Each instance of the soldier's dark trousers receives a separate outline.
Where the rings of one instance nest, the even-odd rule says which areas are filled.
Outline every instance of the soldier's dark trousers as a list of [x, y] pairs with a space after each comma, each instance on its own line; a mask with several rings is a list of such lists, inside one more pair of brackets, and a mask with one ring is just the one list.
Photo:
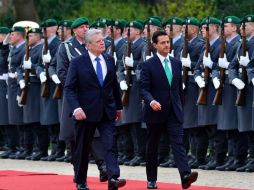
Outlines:
[[35, 128], [35, 132], [37, 139], [38, 147], [40, 152], [46, 153], [48, 152], [49, 142], [48, 130], [47, 126], [41, 125], [38, 123], [37, 122], [37, 126]]
[[4, 147], [7, 143], [6, 135], [5, 128], [7, 126], [2, 125], [4, 126], [0, 126], [0, 147]]
[[63, 155], [65, 151], [66, 146], [64, 141], [59, 140], [60, 125], [58, 124], [54, 125], [50, 125], [48, 126], [50, 142], [52, 145], [52, 150], [51, 155], [57, 154], [58, 155]]
[[217, 130], [217, 132], [214, 138], [215, 154], [215, 158], [216, 162], [221, 164], [224, 163], [228, 150], [228, 143], [226, 135], [226, 131], [224, 130]]
[[133, 146], [130, 133], [127, 125], [117, 126], [117, 143], [118, 155], [121, 156], [125, 156], [129, 158], [133, 157]]
[[183, 130], [184, 132], [183, 140], [187, 155], [190, 151], [191, 154], [195, 156], [196, 152], [196, 141], [195, 134], [194, 132], [196, 128], [188, 128], [190, 129], [185, 129]]
[[7, 139], [8, 149], [12, 150], [16, 150], [17, 148], [18, 146], [19, 148], [19, 131], [18, 126], [14, 125], [9, 125], [5, 127], [6, 131], [6, 135]]
[[28, 124], [20, 126], [22, 132], [21, 135], [23, 135], [22, 140], [23, 138], [23, 142], [22, 147], [25, 149], [23, 150], [30, 152], [28, 151], [32, 151], [34, 142], [33, 130], [34, 126], [33, 124]]
[[246, 134], [248, 134], [248, 148], [249, 158], [254, 158], [254, 131], [250, 131]]

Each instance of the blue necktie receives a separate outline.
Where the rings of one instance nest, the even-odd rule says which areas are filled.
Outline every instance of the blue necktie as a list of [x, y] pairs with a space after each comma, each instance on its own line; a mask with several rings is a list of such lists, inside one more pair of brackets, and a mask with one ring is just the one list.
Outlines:
[[95, 59], [97, 63], [96, 68], [97, 77], [101, 86], [103, 86], [103, 76], [102, 69], [100, 61], [100, 59], [101, 58], [97, 57]]

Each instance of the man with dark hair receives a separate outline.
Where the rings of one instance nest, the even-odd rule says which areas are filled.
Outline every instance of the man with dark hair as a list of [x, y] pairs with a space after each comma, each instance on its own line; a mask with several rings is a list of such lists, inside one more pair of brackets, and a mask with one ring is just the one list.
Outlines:
[[192, 172], [189, 166], [186, 152], [183, 143], [183, 126], [182, 128], [183, 119], [182, 75], [181, 74], [182, 71], [181, 62], [172, 57], [169, 56], [170, 45], [167, 33], [163, 31], [156, 31], [153, 35], [152, 39], [154, 47], [157, 49], [157, 53], [151, 58], [142, 64], [140, 92], [145, 104], [144, 109], [144, 117], [147, 127], [147, 145], [146, 156], [147, 162], [146, 167], [147, 181], [148, 179], [147, 189], [157, 189], [156, 181], [157, 179], [157, 157], [158, 145], [161, 133], [166, 129], [169, 137], [175, 162], [180, 174], [182, 183], [182, 188], [186, 189], [190, 187], [192, 183], [196, 181], [198, 176], [198, 172]]

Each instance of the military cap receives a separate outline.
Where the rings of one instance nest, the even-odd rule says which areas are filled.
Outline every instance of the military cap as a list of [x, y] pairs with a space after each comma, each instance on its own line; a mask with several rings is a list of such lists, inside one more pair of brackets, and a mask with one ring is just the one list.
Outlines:
[[160, 21], [161, 23], [162, 21], [162, 17], [160, 16], [150, 16], [152, 17], [148, 17], [151, 18], [156, 19]]
[[47, 19], [44, 23], [44, 27], [58, 26], [57, 25], [57, 21], [54, 19]]
[[120, 19], [117, 21], [119, 21], [125, 26], [123, 27], [127, 27], [129, 24], [130, 23], [126, 20], [124, 19]]
[[162, 27], [162, 26], [161, 22], [157, 19], [153, 18], [149, 18], [146, 22], [146, 24], [150, 23], [148, 24], [155, 26]]
[[117, 19], [119, 20], [113, 21], [111, 22], [112, 26], [115, 26], [119, 28], [124, 29], [126, 23], [121, 19]]
[[111, 20], [106, 18], [100, 18], [100, 21], [104, 23], [104, 24], [108, 26], [109, 25], [111, 25]]
[[221, 23], [222, 22], [218, 19], [214, 17], [209, 17], [209, 22], [208, 20], [208, 17], [205, 18], [201, 21], [200, 26], [205, 25], [203, 24], [207, 24], [207, 22], [208, 22], [210, 23], [208, 24], [213, 24], [220, 25]]
[[37, 33], [41, 34], [42, 32], [41, 28], [32, 28], [28, 30], [28, 33]]
[[182, 25], [184, 22], [184, 20], [178, 17], [172, 17], [168, 18], [168, 19], [164, 21], [163, 26], [166, 27], [164, 26], [172, 24], [175, 25]]
[[0, 34], [8, 34], [10, 31], [11, 30], [7, 27], [0, 27]]
[[77, 19], [72, 23], [71, 28], [73, 29], [79, 27], [79, 26], [84, 24], [88, 25], [89, 24], [89, 20], [85, 17], [81, 17]]
[[188, 17], [184, 22], [185, 25], [187, 21], [187, 24], [190, 25], [200, 26], [200, 23], [198, 19], [194, 17]]
[[234, 16], [226, 16], [228, 17], [224, 17], [223, 22], [226, 23], [240, 24], [241, 22], [241, 21], [238, 17]]
[[20, 26], [16, 26], [11, 28], [11, 32], [25, 32], [25, 28]]
[[254, 22], [254, 15], [249, 15], [245, 16], [242, 20], [242, 22], [246, 22], [244, 23], [249, 22]]
[[60, 21], [58, 25], [61, 26], [68, 27], [66, 28], [71, 28], [71, 24], [72, 26], [73, 21], [69, 20], [62, 20], [64, 21]]
[[90, 26], [90, 28], [99, 28], [97, 27], [101, 28], [105, 28], [106, 26], [107, 25], [100, 20], [98, 21], [93, 22]]
[[143, 30], [144, 26], [139, 22], [135, 20], [133, 21], [131, 21], [129, 25], [131, 25], [129, 26], [137, 29]]
[[144, 26], [145, 25], [145, 21], [144, 21], [140, 19], [138, 19], [134, 20], [140, 23]]

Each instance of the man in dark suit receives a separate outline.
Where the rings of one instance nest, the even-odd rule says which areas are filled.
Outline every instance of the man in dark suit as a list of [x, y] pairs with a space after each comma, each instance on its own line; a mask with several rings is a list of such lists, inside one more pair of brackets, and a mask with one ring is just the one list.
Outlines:
[[154, 47], [157, 49], [157, 53], [151, 58], [142, 64], [140, 91], [142, 97], [145, 103], [144, 112], [144, 119], [147, 125], [147, 147], [146, 156], [147, 160], [146, 169], [147, 178], [148, 182], [147, 187], [149, 189], [157, 189], [156, 181], [157, 179], [157, 155], [159, 139], [162, 131], [166, 129], [168, 133], [175, 162], [180, 174], [182, 183], [182, 188], [186, 189], [190, 187], [192, 183], [196, 181], [198, 176], [198, 172], [192, 172], [187, 162], [187, 155], [183, 143], [183, 129], [182, 125], [183, 121], [183, 109], [182, 86], [182, 75], [181, 77], [182, 66], [181, 62], [169, 56], [170, 45], [167, 33], [163, 31], [156, 31], [153, 35], [152, 39]]
[[85, 34], [85, 40], [88, 51], [82, 55], [72, 60], [68, 72], [65, 85], [65, 96], [73, 112], [73, 116], [75, 119], [75, 143], [73, 159], [76, 186], [78, 190], [87, 190], [89, 189], [86, 182], [88, 165], [88, 157], [95, 129], [98, 128], [105, 151], [104, 156], [108, 174], [108, 190], [116, 190], [126, 184], [125, 179], [117, 179], [120, 175], [120, 170], [117, 161], [117, 156], [115, 132], [115, 119], [118, 119], [121, 115], [121, 111], [122, 107], [117, 80], [114, 59], [109, 55], [102, 53], [105, 49], [104, 39], [100, 30], [92, 29]]

